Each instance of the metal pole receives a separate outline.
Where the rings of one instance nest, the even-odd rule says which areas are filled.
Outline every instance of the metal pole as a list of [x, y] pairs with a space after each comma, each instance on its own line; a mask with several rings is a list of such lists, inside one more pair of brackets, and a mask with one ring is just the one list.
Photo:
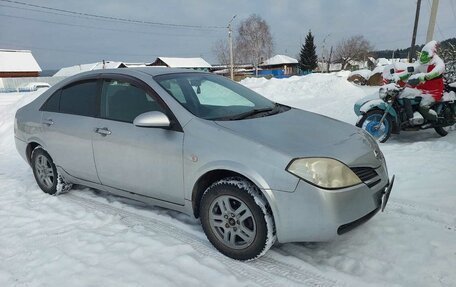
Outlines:
[[418, 25], [419, 16], [420, 12], [421, 0], [417, 0], [417, 5], [415, 19], [413, 32], [412, 39], [411, 47], [409, 57], [409, 62], [411, 63], [413, 58], [415, 55], [415, 47], [416, 37]]
[[[325, 56], [325, 51], [326, 39], [332, 34], [330, 33], [326, 35], [323, 40], [322, 43], [323, 44], [322, 47], [323, 63], [323, 67], [324, 65]], [[323, 70], [322, 72], [324, 72]]]
[[331, 46], [330, 51], [329, 57], [328, 60], [327, 71], [329, 74], [330, 70], [330, 67], [332, 54], [333, 50], [333, 46]]
[[431, 42], [429, 41], [433, 40], [434, 28], [435, 30], [436, 17], [438, 8], [439, 0], [433, 0], [431, 8], [431, 11], [429, 23], [427, 33], [426, 42]]
[[232, 34], [231, 22], [235, 19], [236, 15], [235, 14], [229, 22], [228, 27], [229, 42], [230, 56], [230, 77], [233, 81], [234, 79], [234, 68], [233, 51]]

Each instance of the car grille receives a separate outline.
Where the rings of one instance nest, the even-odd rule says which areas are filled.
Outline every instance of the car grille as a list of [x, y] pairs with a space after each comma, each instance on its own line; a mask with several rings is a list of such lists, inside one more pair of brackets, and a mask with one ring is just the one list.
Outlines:
[[375, 169], [368, 167], [352, 167], [351, 169], [359, 178], [363, 182], [370, 188], [374, 187], [382, 181]]
[[337, 230], [337, 234], [340, 235], [341, 235], [355, 228], [364, 223], [370, 219], [380, 210], [381, 206], [379, 205], [376, 209], [364, 216], [354, 221], [347, 224], [341, 225]]
[[350, 169], [364, 182], [368, 181], [378, 176], [377, 172], [372, 168], [366, 167], [355, 167]]

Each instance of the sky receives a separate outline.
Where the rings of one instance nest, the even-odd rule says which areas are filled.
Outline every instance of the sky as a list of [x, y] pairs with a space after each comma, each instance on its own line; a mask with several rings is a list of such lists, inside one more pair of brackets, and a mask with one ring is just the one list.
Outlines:
[[[202, 57], [213, 64], [218, 62], [213, 52], [214, 43], [220, 39], [226, 39], [228, 34], [226, 27], [232, 16], [237, 15], [233, 22], [234, 28], [251, 14], [256, 14], [266, 20], [270, 27], [274, 42], [274, 53], [296, 57], [309, 29], [315, 36], [315, 43], [319, 54], [327, 52], [332, 45], [336, 46], [339, 41], [354, 35], [362, 35], [370, 41], [376, 50], [403, 48], [410, 46], [417, 0], [248, 0], [168, 0], [164, 1], [146, 0], [105, 0], [101, 1], [85, 0], [72, 1], [50, 0], [0, 0], [0, 49], [30, 49], [43, 69], [56, 69], [61, 67], [107, 60], [130, 62], [153, 62], [158, 56], [179, 57]], [[456, 36], [456, 0], [440, 0], [434, 39], [442, 40]], [[21, 4], [25, 3], [82, 13], [87, 13], [105, 16], [157, 23], [172, 24], [176, 26], [122, 22], [65, 13]], [[422, 0], [417, 42], [421, 45], [425, 41], [432, 0]]]

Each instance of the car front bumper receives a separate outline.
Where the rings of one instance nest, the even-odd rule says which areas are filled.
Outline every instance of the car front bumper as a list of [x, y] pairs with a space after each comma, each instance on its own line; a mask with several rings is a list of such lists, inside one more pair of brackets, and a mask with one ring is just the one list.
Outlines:
[[278, 241], [282, 243], [289, 242], [308, 242], [329, 241], [361, 224], [369, 219], [377, 213], [382, 207], [382, 201], [387, 200], [384, 196], [387, 191], [390, 192], [390, 183], [385, 166], [381, 166], [375, 170], [378, 176], [368, 182], [351, 187], [339, 190], [327, 190], [316, 187], [301, 180], [298, 185], [295, 191], [291, 193], [275, 191], [271, 191], [269, 194], [273, 201], [271, 205], [274, 217]]

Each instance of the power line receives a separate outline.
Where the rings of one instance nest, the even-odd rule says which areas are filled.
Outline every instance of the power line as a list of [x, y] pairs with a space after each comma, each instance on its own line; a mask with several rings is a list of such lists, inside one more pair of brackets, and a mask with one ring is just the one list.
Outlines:
[[53, 11], [66, 13], [81, 16], [102, 19], [110, 21], [114, 21], [118, 22], [138, 24], [169, 27], [178, 28], [182, 28], [205, 29], [226, 29], [226, 27], [220, 26], [212, 26], [194, 25], [178, 24], [172, 23], [156, 22], [141, 20], [118, 17], [109, 16], [87, 13], [56, 8], [28, 3], [18, 1], [8, 0], [0, 0], [1, 1], [29, 7], [40, 8], [40, 9]]
[[456, 10], [453, 3], [453, 0], [449, 0], [451, 7], [451, 9], [456, 20]]
[[[77, 18], [82, 19], [96, 20], [97, 21], [112, 22], [124, 24], [138, 24], [136, 23], [128, 23], [116, 21], [109, 20], [105, 19], [93, 18], [85, 16], [75, 15], [49, 11], [44, 11], [37, 9], [22, 7], [11, 6], [11, 5], [0, 4], [0, 7], [2, 7], [19, 10], [22, 11], [29, 11], [54, 15]], [[218, 32], [221, 30], [208, 29], [205, 31], [212, 32]], [[187, 30], [201, 31], [201, 29], [189, 28]], [[176, 27], [172, 27], [170, 28], [174, 28]]]
[[25, 20], [46, 23], [55, 24], [73, 27], [77, 27], [89, 29], [95, 29], [102, 30], [119, 32], [136, 33], [154, 35], [164, 36], [183, 37], [203, 37], [207, 38], [209, 36], [206, 34], [202, 34], [198, 35], [194, 34], [175, 34], [165, 33], [149, 32], [134, 30], [129, 30], [113, 28], [108, 28], [90, 25], [75, 24], [62, 22], [58, 21], [53, 21], [41, 19], [12, 15], [0, 14], [0, 16]]
[[35, 12], [61, 16], [79, 18], [84, 19], [88, 19], [100, 21], [107, 21], [109, 20], [102, 19], [92, 18], [84, 16], [78, 16], [69, 14], [59, 13], [60, 12], [45, 11], [37, 9], [30, 8], [24, 7], [20, 7], [2, 4], [0, 4], [0, 7], [5, 7], [7, 8], [14, 9], [22, 11], [30, 11]]

